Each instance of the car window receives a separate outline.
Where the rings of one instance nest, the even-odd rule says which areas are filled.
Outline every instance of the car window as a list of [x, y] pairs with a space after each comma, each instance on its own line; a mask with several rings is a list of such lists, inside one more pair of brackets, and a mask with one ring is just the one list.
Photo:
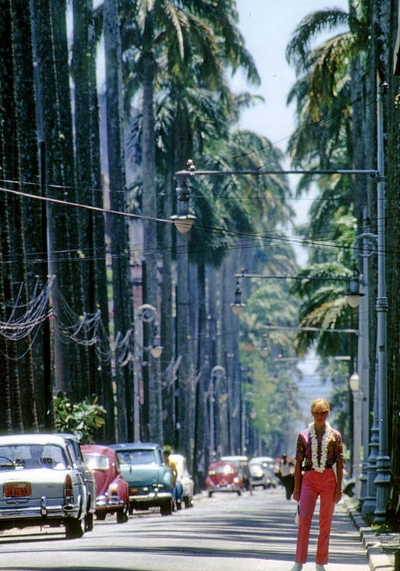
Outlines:
[[118, 451], [117, 454], [119, 461], [121, 465], [136, 465], [154, 463], [154, 454], [152, 450], [131, 450], [129, 451]]
[[6, 470], [12, 468], [19, 469], [23, 468], [36, 469], [42, 468], [61, 469], [65, 469], [67, 463], [64, 451], [60, 446], [51, 444], [45, 445], [33, 444], [31, 445], [23, 444], [4, 447], [0, 447], [0, 470]]
[[109, 458], [103, 455], [97, 454], [84, 454], [83, 456], [85, 461], [90, 469], [95, 470], [93, 469], [102, 470], [107, 470], [109, 467]]

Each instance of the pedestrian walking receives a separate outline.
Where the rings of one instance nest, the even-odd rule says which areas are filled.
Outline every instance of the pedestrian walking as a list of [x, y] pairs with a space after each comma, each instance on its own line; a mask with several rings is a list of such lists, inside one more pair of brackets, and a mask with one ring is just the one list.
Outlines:
[[307, 559], [311, 524], [318, 496], [320, 500], [319, 529], [316, 556], [316, 571], [326, 571], [324, 565], [328, 563], [329, 551], [329, 539], [335, 504], [340, 501], [342, 493], [343, 458], [342, 439], [340, 432], [330, 426], [327, 420], [330, 410], [329, 404], [325, 399], [317, 398], [311, 404], [312, 423], [298, 435], [296, 453], [294, 498], [299, 504], [299, 518], [295, 564], [291, 571], [301, 571]]
[[287, 454], [283, 453], [281, 457], [279, 473], [280, 480], [285, 488], [286, 494], [286, 499], [290, 500], [292, 496], [294, 488], [294, 464], [292, 460], [287, 458]]

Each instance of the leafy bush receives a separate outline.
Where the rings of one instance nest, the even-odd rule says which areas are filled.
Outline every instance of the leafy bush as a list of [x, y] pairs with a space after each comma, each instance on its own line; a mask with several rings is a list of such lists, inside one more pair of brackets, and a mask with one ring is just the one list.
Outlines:
[[54, 399], [54, 403], [56, 426], [58, 432], [74, 434], [81, 443], [94, 443], [94, 433], [103, 426], [105, 421], [106, 410], [101, 406], [97, 404], [97, 395], [92, 395], [92, 398], [86, 397], [81, 403], [72, 403], [67, 397], [65, 393], [59, 392]]

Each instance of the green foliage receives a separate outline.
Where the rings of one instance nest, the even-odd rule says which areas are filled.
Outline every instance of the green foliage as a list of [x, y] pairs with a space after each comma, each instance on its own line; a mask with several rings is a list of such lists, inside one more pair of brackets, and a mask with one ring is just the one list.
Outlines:
[[86, 397], [81, 403], [72, 403], [65, 393], [60, 391], [54, 399], [54, 406], [56, 418], [56, 427], [58, 432], [65, 433], [71, 433], [75, 435], [81, 443], [94, 443], [94, 433], [103, 426], [105, 421], [106, 410], [101, 406], [97, 404], [97, 396], [93, 394], [91, 398]]

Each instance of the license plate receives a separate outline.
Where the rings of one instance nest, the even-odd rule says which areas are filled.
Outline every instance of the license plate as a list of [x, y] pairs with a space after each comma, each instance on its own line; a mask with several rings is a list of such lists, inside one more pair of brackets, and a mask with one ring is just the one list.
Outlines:
[[129, 489], [130, 495], [139, 495], [140, 493], [140, 488], [131, 488]]
[[4, 483], [4, 497], [6, 498], [25, 497], [29, 497], [31, 494], [31, 487], [29, 482], [14, 482], [10, 483]]

